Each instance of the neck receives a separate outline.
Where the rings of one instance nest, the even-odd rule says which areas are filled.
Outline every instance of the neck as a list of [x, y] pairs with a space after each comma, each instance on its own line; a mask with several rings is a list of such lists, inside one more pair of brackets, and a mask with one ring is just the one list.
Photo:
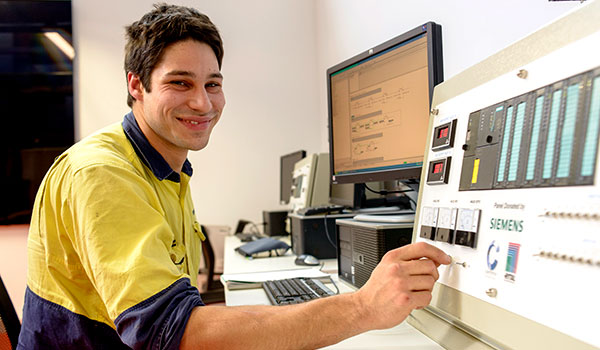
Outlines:
[[132, 109], [136, 120], [142, 132], [155, 150], [161, 154], [161, 155], [173, 170], [180, 174], [187, 156], [187, 150], [183, 150], [168, 143], [153, 130], [146, 122], [143, 111], [136, 103]]

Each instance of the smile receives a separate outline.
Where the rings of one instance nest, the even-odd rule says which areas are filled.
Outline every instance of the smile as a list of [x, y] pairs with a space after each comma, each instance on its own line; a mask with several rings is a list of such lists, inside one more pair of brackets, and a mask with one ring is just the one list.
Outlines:
[[197, 125], [200, 123], [196, 121], [189, 121], [181, 120], [187, 123], [194, 124], [192, 125]]
[[199, 120], [186, 119], [180, 118], [176, 118], [177, 120], [187, 127], [192, 129], [194, 130], [198, 130], [205, 129], [209, 127], [213, 118], [203, 118]]

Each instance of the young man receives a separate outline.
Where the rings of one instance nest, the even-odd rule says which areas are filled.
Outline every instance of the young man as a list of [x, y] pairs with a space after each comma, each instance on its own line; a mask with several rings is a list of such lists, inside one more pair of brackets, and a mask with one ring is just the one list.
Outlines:
[[196, 221], [188, 184], [193, 169], [187, 159], [187, 151], [204, 149], [225, 105], [220, 69], [224, 52], [219, 33], [207, 17], [190, 8], [161, 4], [127, 28], [127, 40], [125, 66], [131, 111], [122, 123], [110, 126], [78, 142], [55, 161], [39, 189], [30, 228], [28, 281], [19, 349], [236, 349], [293, 349], [322, 347], [371, 329], [391, 327], [404, 320], [413, 309], [424, 307], [431, 300], [431, 290], [438, 277], [437, 266], [451, 262], [449, 257], [437, 248], [424, 244], [411, 245], [389, 252], [375, 270], [370, 280], [357, 292], [285, 307], [263, 306], [230, 307], [204, 306], [196, 286], [202, 234]]

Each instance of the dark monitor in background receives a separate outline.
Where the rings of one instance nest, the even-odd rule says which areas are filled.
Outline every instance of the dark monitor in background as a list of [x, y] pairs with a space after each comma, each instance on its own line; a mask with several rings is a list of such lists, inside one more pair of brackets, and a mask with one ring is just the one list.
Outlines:
[[341, 205], [350, 208], [359, 208], [361, 204], [363, 191], [361, 191], [362, 188], [356, 184], [333, 184], [330, 186], [329, 201], [332, 204]]
[[373, 181], [414, 180], [420, 179], [426, 145], [431, 100], [434, 86], [443, 80], [441, 25], [428, 22], [328, 69], [327, 76], [331, 180], [333, 184], [352, 183], [363, 183]]
[[291, 188], [295, 163], [302, 159], [306, 157], [306, 151], [302, 150], [281, 156], [280, 161], [280, 204], [288, 204], [290, 200], [291, 192]]

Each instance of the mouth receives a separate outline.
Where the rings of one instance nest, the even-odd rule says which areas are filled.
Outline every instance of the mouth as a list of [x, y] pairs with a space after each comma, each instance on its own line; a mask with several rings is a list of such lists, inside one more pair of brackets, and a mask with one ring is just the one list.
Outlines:
[[210, 125], [212, 120], [213, 120], [213, 117], [197, 117], [183, 118], [177, 117], [176, 119], [185, 126], [190, 129], [195, 130], [203, 130], [207, 129]]

